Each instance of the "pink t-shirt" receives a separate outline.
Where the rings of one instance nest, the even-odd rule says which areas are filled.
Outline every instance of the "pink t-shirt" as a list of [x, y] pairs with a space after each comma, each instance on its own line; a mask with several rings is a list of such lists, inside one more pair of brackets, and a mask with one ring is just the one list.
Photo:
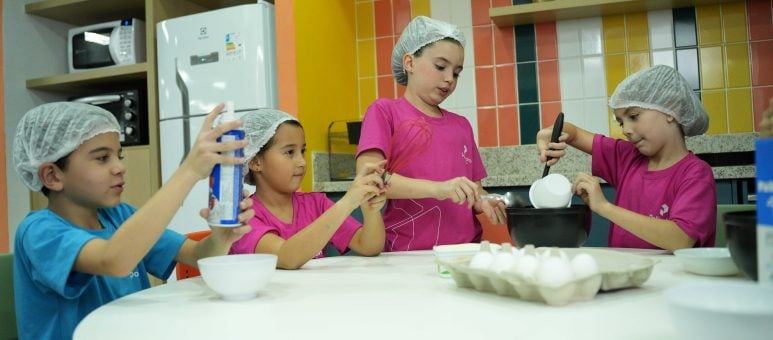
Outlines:
[[[368, 109], [363, 120], [357, 155], [364, 151], [375, 149], [382, 151], [387, 158], [391, 157], [389, 147], [391, 137], [397, 128], [407, 120], [422, 119], [427, 120], [431, 133], [430, 145], [426, 152], [410, 160], [406, 166], [397, 171], [400, 175], [411, 178], [438, 181], [444, 181], [457, 177], [464, 176], [473, 181], [481, 180], [487, 175], [479, 154], [471, 127], [466, 118], [442, 109], [443, 116], [438, 118], [425, 115], [410, 104], [405, 98], [393, 99], [378, 99]], [[449, 200], [438, 201], [427, 197], [426, 199], [391, 199], [387, 201], [383, 216], [386, 229], [386, 242], [384, 251], [430, 250], [434, 245], [453, 244], [480, 241], [481, 228], [472, 210], [465, 205], [456, 204]], [[410, 138], [399, 138], [393, 143], [409, 143]], [[394, 147], [396, 151], [404, 147]]]
[[[667, 169], [656, 171], [648, 171], [648, 158], [640, 153], [632, 143], [595, 134], [593, 143], [592, 162], [592, 171], [594, 175], [602, 178], [616, 188], [615, 205], [646, 216], [673, 221], [690, 237], [696, 241], [695, 247], [712, 247], [715, 241], [716, 221], [716, 188], [712, 170], [708, 164], [691, 153]], [[609, 234], [609, 247], [644, 248], [659, 248], [630, 233], [618, 225], [611, 223]]]
[[[321, 193], [303, 193], [297, 192], [293, 194], [292, 201], [294, 214], [292, 223], [286, 223], [280, 220], [271, 213], [253, 193], [251, 197], [253, 201], [253, 208], [256, 214], [248, 223], [253, 229], [233, 244], [230, 250], [230, 254], [254, 253], [257, 243], [267, 233], [273, 233], [286, 240], [299, 232], [314, 221], [335, 203]], [[330, 241], [335, 248], [342, 254], [348, 249], [349, 243], [357, 230], [362, 225], [349, 215], [343, 222]], [[314, 258], [324, 257], [322, 249]]]

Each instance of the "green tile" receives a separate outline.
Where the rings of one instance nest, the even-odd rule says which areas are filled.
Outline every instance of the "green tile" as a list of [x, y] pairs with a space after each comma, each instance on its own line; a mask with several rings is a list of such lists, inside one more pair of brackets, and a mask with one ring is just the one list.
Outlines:
[[535, 39], [535, 28], [533, 24], [528, 24], [526, 25], [519, 25], [515, 27], [516, 62], [527, 62], [536, 60]]
[[517, 85], [518, 99], [519, 103], [538, 103], [538, 90], [536, 66], [536, 62], [530, 62], [517, 64], [517, 77], [518, 81]]
[[523, 104], [519, 106], [519, 115], [520, 137], [521, 145], [532, 144], [536, 144], [536, 135], [540, 128], [540, 121], [539, 104]]
[[694, 7], [688, 7], [684, 8], [673, 9], [672, 13], [673, 15], [674, 35], [674, 39], [676, 47], [697, 46], [696, 25], [696, 15]]
[[532, 3], [532, 0], [512, 0], [512, 4], [515, 5], [524, 4], [528, 4]]

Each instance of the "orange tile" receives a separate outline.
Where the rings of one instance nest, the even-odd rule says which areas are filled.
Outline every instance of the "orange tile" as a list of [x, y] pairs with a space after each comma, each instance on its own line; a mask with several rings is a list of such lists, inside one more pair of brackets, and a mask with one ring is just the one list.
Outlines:
[[404, 94], [406, 89], [406, 86], [397, 84], [396, 86], [397, 90], [397, 96], [396, 94], [395, 98], [403, 97]]
[[536, 33], [537, 59], [540, 60], [557, 59], [557, 41], [556, 22], [544, 22], [535, 25]]
[[389, 76], [381, 76], [377, 78], [378, 88], [378, 98], [395, 98], [395, 82], [393, 77]]
[[773, 40], [769, 40], [765, 41], [750, 42], [752, 77], [752, 83], [754, 86], [769, 85], [773, 85], [773, 62], [771, 62], [773, 54]]
[[471, 1], [471, 16], [473, 26], [490, 25], [491, 21], [489, 15], [489, 1]]
[[487, 147], [498, 146], [498, 136], [497, 117], [496, 108], [478, 108], [477, 112], [478, 132], [478, 142], [480, 147]]
[[646, 11], [641, 13], [627, 14], [625, 17], [625, 25], [627, 44], [627, 51], [649, 51], [649, 41], [648, 20]]
[[753, 107], [754, 117], [754, 131], [759, 133], [759, 124], [762, 118], [762, 113], [771, 105], [769, 101], [773, 96], [773, 86], [768, 86], [766, 87], [752, 88]]
[[562, 105], [560, 101], [555, 102], [543, 102], [540, 104], [541, 112], [541, 128], [549, 127], [554, 123], [556, 118], [561, 111], [562, 113]]
[[392, 0], [393, 12], [394, 27], [395, 35], [399, 36], [411, 20], [411, 5], [410, 0]]
[[358, 39], [369, 39], [374, 37], [374, 17], [373, 2], [366, 2], [362, 3], [356, 3], [356, 10], [357, 30], [356, 35]]
[[374, 0], [375, 26], [375, 33], [377, 38], [386, 37], [390, 37], [394, 35], [393, 30], [391, 0]]
[[377, 75], [391, 75], [391, 56], [393, 48], [393, 37], [387, 37], [383, 38], [376, 38], [376, 55]]
[[516, 89], [515, 64], [510, 64], [512, 65], [497, 66], [495, 70], [497, 98], [497, 106], [506, 105], [514, 105], [517, 103], [516, 96]]
[[754, 40], [769, 39], [773, 38], [773, 21], [771, 11], [771, 4], [770, 0], [747, 0], [747, 9], [750, 40]]
[[512, 0], [491, 0], [491, 7], [502, 7], [511, 6], [512, 4]]
[[696, 9], [696, 19], [698, 42], [699, 46], [718, 44], [722, 42], [722, 37], [720, 13], [720, 7], [717, 3], [713, 5], [697, 6]]
[[722, 47], [720, 46], [714, 46], [710, 47], [700, 47], [700, 67], [701, 89], [719, 89], [725, 87], [724, 70]]
[[612, 16], [606, 16], [602, 17], [602, 21], [604, 44], [604, 50], [606, 54], [615, 53], [622, 53], [626, 51], [625, 22], [625, 15], [614, 15]]
[[[495, 62], [497, 65], [514, 63], [515, 46], [514, 43], [514, 32], [512, 27], [499, 27], [493, 26], [494, 54]], [[476, 64], [480, 64], [478, 60], [476, 59]]]
[[752, 110], [752, 102], [751, 89], [747, 88], [743, 89], [737, 89], [727, 90], [727, 102], [729, 122], [729, 133], [737, 133], [754, 132], [754, 125], [753, 121], [754, 117]]
[[499, 142], [499, 146], [507, 146], [518, 145], [520, 144], [519, 137], [518, 114], [516, 106], [500, 106], [498, 109], [498, 122]]
[[494, 88], [495, 84], [493, 71], [493, 67], [475, 67], [476, 85], [476, 98], [478, 106], [496, 106], [495, 90]]
[[702, 91], [701, 95], [701, 99], [706, 110], [709, 116], [709, 126], [706, 134], [723, 134], [728, 133], [727, 112], [727, 104], [724, 90], [713, 91]]
[[557, 101], [561, 100], [559, 75], [558, 64], [558, 60], [552, 60], [550, 61], [542, 61], [538, 62], [538, 72], [539, 92], [540, 102]]
[[491, 26], [473, 27], [474, 45], [474, 54], [476, 66], [485, 66], [493, 64], [493, 52], [492, 43], [493, 35]]
[[724, 33], [724, 41], [729, 43], [734, 42], [744, 42], [748, 41], [747, 32], [747, 23], [745, 2], [737, 2], [733, 3], [725, 3], [721, 5], [722, 17], [722, 25]]

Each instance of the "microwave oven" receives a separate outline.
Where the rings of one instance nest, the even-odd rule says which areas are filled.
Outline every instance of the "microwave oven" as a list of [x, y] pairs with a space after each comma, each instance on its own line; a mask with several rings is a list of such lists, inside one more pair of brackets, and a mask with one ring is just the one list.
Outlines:
[[139, 19], [123, 19], [97, 24], [73, 28], [68, 31], [68, 64], [70, 73], [98, 68], [140, 63], [146, 61], [145, 23]]
[[77, 98], [71, 98], [70, 101], [79, 102], [94, 105], [102, 108], [112, 113], [117, 120], [120, 126], [120, 141], [122, 146], [144, 145], [148, 145], [148, 128], [147, 101], [144, 93], [137, 90], [127, 90]]

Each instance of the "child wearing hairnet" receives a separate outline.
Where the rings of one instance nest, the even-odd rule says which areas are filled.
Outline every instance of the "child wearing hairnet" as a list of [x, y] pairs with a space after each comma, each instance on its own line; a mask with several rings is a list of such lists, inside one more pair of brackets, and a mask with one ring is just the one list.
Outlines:
[[[297, 269], [313, 258], [323, 257], [325, 248], [330, 245], [343, 255], [349, 249], [362, 256], [374, 256], [380, 254], [384, 243], [384, 227], [380, 211], [386, 199], [383, 190], [381, 175], [383, 164], [368, 164], [360, 170], [346, 194], [334, 204], [324, 193], [298, 193], [307, 168], [304, 156], [306, 145], [304, 131], [299, 121], [285, 112], [269, 109], [262, 109], [243, 116], [245, 134], [249, 143], [244, 151], [245, 183], [256, 186], [256, 191], [252, 197], [255, 216], [248, 222], [253, 229], [232, 246], [231, 253], [268, 253], [277, 255], [277, 267], [284, 269]], [[349, 215], [358, 207], [362, 209], [363, 221], [362, 225]]]
[[540, 130], [537, 135], [537, 144], [541, 160], [553, 157], [552, 164], [565, 154], [566, 143], [592, 156], [592, 172], [617, 189], [614, 203], [608, 202], [602, 192], [599, 180], [588, 174], [578, 174], [572, 188], [589, 205], [591, 210], [611, 221], [609, 247], [677, 249], [695, 247], [710, 247], [714, 245], [716, 222], [716, 190], [711, 167], [689, 151], [685, 143], [685, 137], [703, 134], [708, 129], [708, 115], [684, 78], [674, 69], [668, 66], [659, 65], [638, 72], [626, 78], [618, 85], [609, 102], [627, 140], [618, 140], [589, 132], [565, 122], [559, 143], [549, 143], [553, 127]]
[[[400, 251], [430, 249], [435, 245], [454, 244], [480, 241], [481, 227], [475, 215], [482, 212], [495, 223], [506, 223], [504, 203], [497, 201], [482, 201], [479, 196], [484, 193], [481, 182], [487, 175], [479, 154], [470, 123], [462, 116], [439, 107], [454, 91], [463, 68], [465, 39], [461, 31], [454, 25], [418, 15], [404, 30], [392, 53], [392, 71], [398, 83], [406, 86], [404, 95], [396, 100], [380, 98], [371, 104], [364, 116], [358, 149], [357, 166], [391, 159], [395, 163], [406, 164], [398, 169], [386, 169], [389, 173], [387, 187], [388, 202], [384, 212], [384, 223], [387, 229], [385, 251]], [[397, 137], [402, 127], [420, 123], [428, 129], [430, 138]], [[425, 152], [416, 152], [415, 148], [427, 147]]]
[[[127, 184], [123, 178], [128, 168], [123, 164], [119, 136], [120, 126], [112, 114], [101, 108], [83, 103], [59, 102], [40, 105], [27, 112], [18, 124], [14, 141], [14, 160], [16, 170], [27, 187], [34, 191], [42, 191], [48, 198], [48, 208], [30, 212], [20, 224], [15, 236], [14, 283], [19, 339], [70, 339], [78, 322], [99, 306], [121, 297], [150, 287], [148, 273], [163, 279], [168, 277], [178, 261], [195, 267], [199, 258], [216, 255], [225, 255], [233, 242], [250, 229], [246, 226], [235, 228], [213, 228], [213, 234], [202, 241], [193, 241], [165, 228], [196, 181], [207, 177], [216, 163], [235, 164], [243, 160], [224, 156], [217, 153], [243, 147], [246, 142], [218, 143], [215, 139], [225, 132], [239, 126], [239, 122], [225, 123], [215, 128], [210, 127], [222, 105], [210, 112], [191, 152], [166, 184], [140, 210], [121, 202], [121, 194]], [[250, 199], [241, 201], [242, 212], [238, 218], [245, 223], [252, 215]]]

